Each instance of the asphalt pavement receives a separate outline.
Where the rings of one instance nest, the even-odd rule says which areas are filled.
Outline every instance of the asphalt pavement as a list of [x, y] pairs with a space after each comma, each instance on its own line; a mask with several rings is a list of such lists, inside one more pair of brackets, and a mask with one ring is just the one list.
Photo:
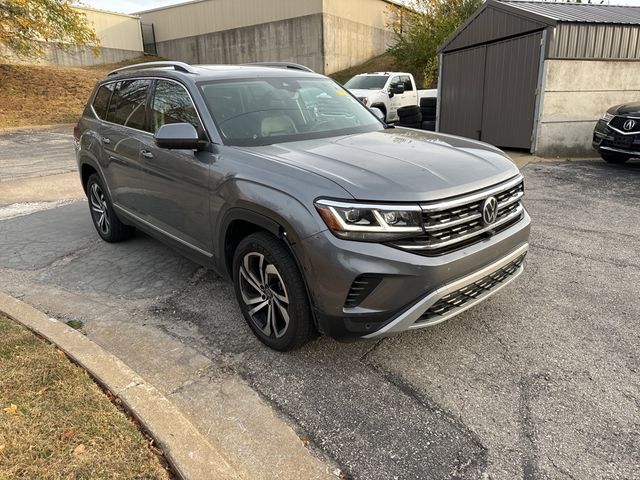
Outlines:
[[[86, 335], [150, 379], [204, 430], [213, 435], [218, 424], [204, 422], [197, 413], [216, 410], [226, 395], [219, 382], [239, 378], [287, 424], [318, 459], [357, 479], [441, 479], [445, 478], [540, 479], [640, 478], [640, 221], [640, 161], [618, 166], [587, 160], [528, 164], [524, 169], [527, 207], [533, 218], [531, 248], [523, 275], [486, 302], [439, 326], [377, 341], [342, 343], [322, 337], [299, 351], [281, 355], [262, 346], [251, 334], [237, 307], [231, 286], [143, 234], [116, 246], [100, 241], [91, 224], [85, 201], [0, 221], [0, 289], [24, 300], [60, 319], [82, 319]], [[172, 368], [181, 362], [200, 372], [187, 382], [172, 383]], [[167, 342], [144, 349], [145, 341], [161, 337]]]

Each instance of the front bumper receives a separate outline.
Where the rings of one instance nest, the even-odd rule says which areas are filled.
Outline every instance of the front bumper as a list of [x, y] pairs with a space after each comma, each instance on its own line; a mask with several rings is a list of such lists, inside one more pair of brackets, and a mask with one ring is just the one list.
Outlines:
[[[365, 338], [374, 338], [388, 335], [399, 332], [432, 326], [445, 321], [459, 314], [486, 299], [510, 283], [522, 273], [524, 257], [528, 251], [530, 245], [524, 244], [501, 259], [465, 277], [446, 285], [427, 295], [384, 327], [373, 333], [365, 336]], [[438, 306], [441, 301], [452, 308], [441, 307], [447, 311], [439, 314], [432, 310], [434, 306]], [[503, 273], [508, 267], [508, 275]], [[489, 288], [481, 288], [484, 283]]]
[[[294, 246], [309, 288], [318, 328], [322, 333], [337, 338], [350, 338], [357, 337], [372, 338], [410, 329], [425, 327], [446, 320], [486, 298], [521, 273], [520, 265], [517, 272], [488, 292], [479, 292], [461, 308], [447, 308], [439, 320], [420, 318], [443, 297], [477, 281], [487, 274], [492, 273], [527, 249], [530, 227], [530, 218], [525, 210], [521, 220], [508, 228], [478, 242], [447, 254], [429, 257], [381, 244], [340, 240], [327, 231], [321, 232]], [[355, 307], [349, 306], [347, 299], [355, 280], [363, 275], [380, 277], [380, 283]]]
[[605, 121], [601, 119], [597, 123], [593, 133], [592, 145], [594, 149], [626, 154], [630, 156], [640, 157], [640, 133], [623, 133], [609, 126]]

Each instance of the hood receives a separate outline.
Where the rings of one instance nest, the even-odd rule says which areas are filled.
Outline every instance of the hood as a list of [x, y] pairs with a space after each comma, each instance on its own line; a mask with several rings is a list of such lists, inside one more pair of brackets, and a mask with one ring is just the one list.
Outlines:
[[453, 136], [423, 131], [396, 128], [381, 131], [317, 140], [284, 143], [270, 146], [246, 147], [241, 150], [289, 164], [323, 176], [338, 184], [358, 200], [401, 202], [432, 201], [454, 196], [485, 188], [513, 177], [518, 173], [518, 169], [508, 157], [498, 149], [480, 142]]
[[348, 89], [349, 92], [356, 97], [361, 98], [379, 94], [382, 91], [378, 89], [371, 89], [373, 90], [365, 89]]
[[608, 113], [616, 115], [640, 115], [640, 102], [634, 102], [632, 103], [618, 105], [609, 109]]

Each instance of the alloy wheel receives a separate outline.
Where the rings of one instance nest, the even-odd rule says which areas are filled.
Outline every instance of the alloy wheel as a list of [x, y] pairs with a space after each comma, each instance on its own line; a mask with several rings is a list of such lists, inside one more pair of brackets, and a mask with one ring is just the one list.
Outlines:
[[286, 333], [289, 326], [289, 298], [285, 284], [275, 265], [269, 263], [263, 254], [256, 252], [251, 252], [244, 255], [240, 269], [240, 291], [244, 302], [248, 310], [248, 314], [255, 326], [267, 337], [280, 338]]
[[96, 225], [102, 234], [108, 235], [111, 227], [111, 223], [106, 198], [101, 188], [97, 183], [92, 183], [91, 188], [90, 200], [91, 206], [91, 211]]

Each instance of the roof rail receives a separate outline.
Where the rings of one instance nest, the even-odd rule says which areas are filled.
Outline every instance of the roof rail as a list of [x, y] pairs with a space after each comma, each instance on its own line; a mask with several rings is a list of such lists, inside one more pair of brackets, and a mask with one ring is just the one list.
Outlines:
[[130, 65], [113, 70], [108, 73], [108, 77], [109, 76], [123, 72], [129, 71], [158, 68], [167, 67], [172, 67], [176, 70], [186, 73], [195, 74], [199, 73], [193, 67], [185, 63], [176, 61], [156, 61], [154, 62], [149, 62]]
[[243, 65], [252, 66], [261, 66], [274, 68], [287, 69], [298, 70], [312, 73], [316, 73], [313, 70], [306, 66], [299, 64], [287, 62], [259, 62], [255, 63], [249, 63]]

